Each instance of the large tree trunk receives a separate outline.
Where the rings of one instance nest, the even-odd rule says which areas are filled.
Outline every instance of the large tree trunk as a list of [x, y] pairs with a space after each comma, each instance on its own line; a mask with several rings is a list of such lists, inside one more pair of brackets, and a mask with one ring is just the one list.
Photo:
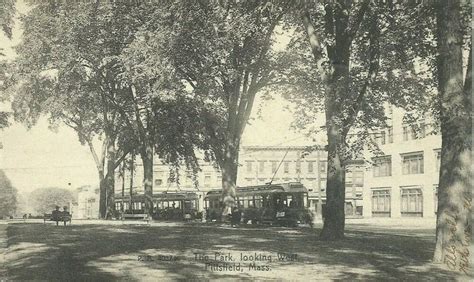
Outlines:
[[229, 141], [226, 147], [226, 151], [224, 155], [224, 158], [221, 163], [222, 179], [222, 190], [223, 188], [222, 199], [224, 205], [222, 213], [223, 216], [227, 214], [230, 208], [235, 207], [236, 187], [237, 176], [238, 170], [239, 146], [240, 142], [239, 138], [236, 138], [231, 141]]
[[105, 180], [105, 175], [103, 171], [104, 170], [99, 170], [99, 218], [104, 219], [106, 218], [106, 214], [107, 206], [106, 208], [107, 200], [106, 202], [107, 186]]
[[[349, 28], [349, 11], [352, 5], [350, 1], [339, 1], [334, 5], [325, 5], [325, 31], [328, 36], [334, 37], [334, 44], [328, 46], [324, 49], [316, 29], [312, 24], [309, 12], [304, 12], [302, 18], [316, 65], [319, 70], [325, 85], [326, 91], [325, 104], [326, 126], [328, 141], [328, 160], [327, 179], [325, 217], [323, 228], [320, 235], [323, 240], [336, 240], [344, 237], [344, 228], [345, 220], [344, 216], [345, 190], [345, 136], [348, 130], [347, 117], [345, 117], [344, 104], [349, 102], [349, 70], [350, 52], [353, 34], [356, 29]], [[326, 58], [322, 55], [325, 51], [329, 59], [330, 69], [325, 68]], [[360, 7], [362, 17], [366, 8]]]
[[344, 237], [345, 213], [345, 171], [343, 161], [344, 163], [341, 146], [344, 144], [341, 137], [341, 129], [333, 120], [329, 119], [327, 132], [328, 142], [328, 161], [327, 180], [326, 197], [325, 218], [323, 228], [320, 235], [322, 239], [329, 240], [336, 240]]
[[115, 209], [115, 202], [114, 198], [115, 190], [115, 176], [116, 152], [115, 143], [112, 139], [107, 146], [107, 172], [104, 179], [106, 194], [106, 218], [109, 219], [113, 217]]
[[[325, 240], [337, 240], [344, 237], [345, 215], [345, 156], [344, 152], [346, 144], [345, 139], [346, 129], [342, 127], [349, 126], [344, 123], [345, 117], [343, 116], [344, 110], [343, 102], [349, 93], [349, 70], [350, 48], [351, 43], [342, 35], [336, 34], [337, 41], [335, 47], [328, 50], [332, 65], [331, 73], [327, 75], [326, 84], [325, 110], [328, 147], [328, 159], [326, 201], [325, 218], [323, 227], [320, 237]], [[337, 30], [344, 30], [347, 25], [341, 18], [336, 18]]]
[[129, 193], [130, 197], [129, 202], [129, 212], [132, 212], [133, 208], [133, 189], [134, 173], [135, 157], [136, 156], [132, 153], [130, 161], [130, 174]]
[[469, 248], [471, 236], [471, 220], [470, 216], [471, 206], [471, 152], [472, 136], [470, 106], [470, 99], [472, 83], [471, 62], [472, 58], [470, 53], [468, 67], [465, 81], [463, 83], [462, 56], [462, 41], [460, 7], [459, 0], [437, 2], [438, 54], [438, 83], [440, 99], [440, 108], [442, 143], [440, 174], [438, 193], [438, 203], [436, 237], [436, 246], [433, 261], [446, 264], [450, 269], [469, 274]]
[[142, 164], [143, 162], [144, 176], [143, 183], [145, 199], [145, 213], [151, 216], [153, 212], [153, 145], [147, 142], [144, 148], [141, 152]]

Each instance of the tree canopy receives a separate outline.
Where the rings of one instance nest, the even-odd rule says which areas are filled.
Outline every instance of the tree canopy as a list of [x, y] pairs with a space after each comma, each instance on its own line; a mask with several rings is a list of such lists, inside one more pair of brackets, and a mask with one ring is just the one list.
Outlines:
[[50, 214], [52, 210], [54, 210], [57, 205], [62, 209], [65, 205], [70, 209], [70, 204], [73, 199], [72, 191], [62, 188], [50, 187], [48, 188], [40, 188], [35, 190], [30, 194], [29, 199], [29, 203], [33, 208], [37, 215], [42, 215], [46, 213]]
[[12, 216], [15, 214], [17, 207], [17, 191], [15, 187], [13, 187], [10, 181], [6, 175], [3, 170], [0, 170], [0, 218], [8, 216]]

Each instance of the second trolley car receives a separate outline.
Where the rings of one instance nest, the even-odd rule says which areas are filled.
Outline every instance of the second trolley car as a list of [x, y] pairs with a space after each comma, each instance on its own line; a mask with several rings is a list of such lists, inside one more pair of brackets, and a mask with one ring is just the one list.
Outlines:
[[[308, 208], [308, 193], [306, 188], [299, 182], [291, 182], [289, 183], [275, 184], [241, 187], [236, 187], [236, 200], [237, 206], [242, 215], [242, 219], [243, 223], [263, 224], [290, 226], [296, 226], [301, 223], [312, 224], [312, 215]], [[224, 206], [221, 197], [222, 190], [215, 190], [207, 193], [205, 200], [206, 215], [208, 220], [220, 220]]]

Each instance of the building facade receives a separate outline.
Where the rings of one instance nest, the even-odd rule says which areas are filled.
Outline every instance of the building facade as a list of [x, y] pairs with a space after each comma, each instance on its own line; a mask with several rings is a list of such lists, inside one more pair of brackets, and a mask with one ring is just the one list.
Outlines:
[[78, 188], [77, 189], [77, 201], [71, 205], [71, 211], [73, 218], [78, 219], [97, 219], [99, 216], [99, 188], [91, 186], [83, 186]]
[[395, 218], [406, 217], [423, 217], [430, 218], [435, 217], [437, 206], [437, 190], [439, 175], [441, 140], [439, 135], [432, 134], [434, 129], [433, 122], [427, 118], [408, 124], [403, 120], [404, 112], [399, 109], [388, 107], [388, 128], [381, 130], [378, 135], [378, 143], [383, 155], [374, 156], [368, 153], [366, 155], [370, 161], [365, 174], [364, 193], [363, 197], [364, 217], [391, 217]]
[[[301, 182], [308, 190], [308, 200], [309, 208], [320, 218], [326, 202], [327, 164], [327, 152], [323, 150], [316, 150], [306, 153], [306, 146], [242, 146], [239, 157], [239, 162], [237, 186], [244, 186], [261, 185], [269, 183]], [[154, 161], [153, 182], [153, 193], [193, 192], [199, 195], [199, 210], [204, 209], [204, 200], [206, 193], [222, 187], [222, 175], [218, 168], [210, 163], [204, 161], [200, 162], [200, 171], [194, 176], [191, 171], [183, 169], [179, 171], [180, 178], [177, 182], [173, 171], [157, 157]], [[144, 195], [143, 180], [143, 167], [138, 157], [132, 170], [118, 168], [115, 175], [115, 188], [116, 210], [129, 209], [129, 204], [130, 195]], [[363, 216], [364, 165], [363, 161], [355, 161], [346, 168], [346, 216]], [[79, 218], [97, 218], [99, 197], [98, 190], [86, 186], [78, 189], [78, 200], [75, 215]], [[143, 209], [140, 203], [134, 203], [133, 209]]]
[[[308, 190], [309, 208], [313, 210], [317, 216], [321, 216], [323, 208], [326, 202], [327, 166], [327, 152], [324, 150], [314, 150], [310, 152], [306, 152], [307, 146], [243, 146], [239, 159], [240, 164], [238, 176], [238, 186], [262, 185], [271, 181], [274, 183], [280, 183], [296, 181], [302, 183]], [[363, 212], [363, 204], [362, 200], [364, 179], [364, 161], [355, 161], [346, 167], [346, 216], [360, 216]]]

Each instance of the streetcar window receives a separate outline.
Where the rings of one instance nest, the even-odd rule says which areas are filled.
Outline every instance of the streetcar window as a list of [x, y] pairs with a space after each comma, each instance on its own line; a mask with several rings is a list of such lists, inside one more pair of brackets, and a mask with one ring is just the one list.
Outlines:
[[244, 208], [248, 208], [249, 206], [249, 202], [248, 204], [249, 200], [248, 201], [249, 197], [245, 197], [243, 200], [243, 206]]
[[255, 205], [254, 198], [252, 195], [248, 201], [248, 206], [250, 207], [254, 207]]
[[185, 201], [184, 204], [184, 208], [187, 209], [193, 209], [194, 207], [194, 202], [192, 201]]
[[255, 206], [258, 208], [262, 207], [262, 196], [258, 195], [256, 195], [255, 198]]

